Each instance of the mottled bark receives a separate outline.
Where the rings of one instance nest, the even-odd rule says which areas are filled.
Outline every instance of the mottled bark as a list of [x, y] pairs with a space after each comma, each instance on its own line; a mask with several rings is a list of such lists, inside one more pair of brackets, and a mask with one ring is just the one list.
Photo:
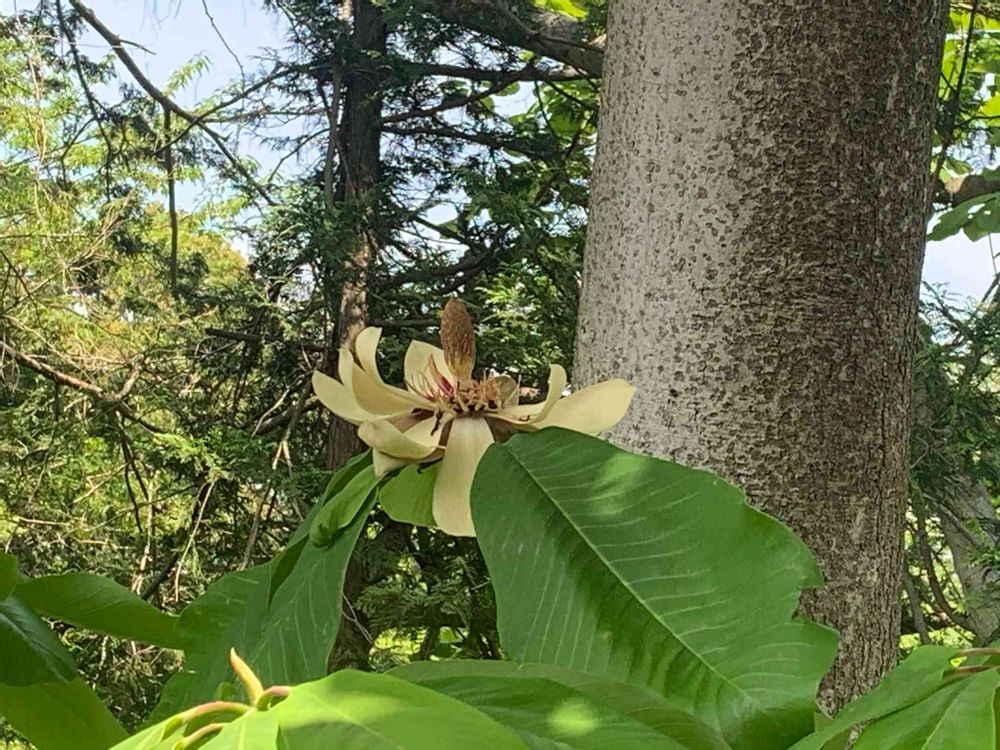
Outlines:
[[947, 4], [939, 0], [804, 3], [796, 0], [695, 0], [685, 3], [618, 0], [612, 4], [578, 339], [577, 379], [583, 383], [614, 375], [628, 377], [639, 389], [630, 414], [613, 433], [613, 440], [633, 449], [716, 470], [746, 489], [752, 502], [789, 523], [816, 552], [827, 586], [804, 597], [804, 611], [841, 632], [841, 649], [823, 695], [832, 708], [874, 684], [896, 658], [914, 331], [924, 239], [925, 197], [936, 80]]

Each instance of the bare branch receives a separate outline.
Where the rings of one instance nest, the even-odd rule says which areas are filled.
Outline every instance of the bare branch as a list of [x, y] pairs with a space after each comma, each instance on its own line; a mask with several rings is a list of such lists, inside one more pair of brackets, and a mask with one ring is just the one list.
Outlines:
[[0, 340], [0, 352], [9, 356], [16, 362], [38, 373], [53, 382], [87, 394], [110, 407], [124, 418], [141, 425], [152, 432], [160, 434], [168, 432], [165, 428], [149, 421], [137, 414], [122, 400], [106, 392], [98, 386], [80, 379], [56, 369], [27, 354], [21, 352]]
[[550, 58], [593, 76], [601, 76], [603, 66], [603, 48], [599, 40], [587, 41], [588, 28], [582, 23], [562, 14], [544, 9], [522, 0], [428, 0], [429, 10], [441, 18], [455, 24]]
[[432, 75], [465, 79], [476, 81], [495, 81], [503, 79], [514, 81], [540, 81], [544, 82], [585, 80], [594, 77], [590, 73], [569, 69], [546, 69], [530, 64], [518, 71], [509, 71], [454, 65], [405, 61], [404, 67], [412, 67], [415, 72], [421, 75]]
[[472, 93], [466, 96], [446, 100], [435, 106], [423, 109], [416, 109], [398, 113], [381, 118], [380, 123], [382, 125], [399, 122], [410, 119], [429, 117], [453, 109], [463, 107], [488, 97], [508, 87], [515, 79], [508, 77], [498, 80], [488, 87], [480, 91]]
[[224, 137], [204, 122], [204, 115], [197, 115], [186, 110], [171, 99], [148, 79], [134, 60], [125, 49], [125, 42], [105, 25], [96, 15], [79, 0], [69, 0], [75, 11], [109, 44], [116, 55], [142, 89], [163, 107], [202, 131], [214, 142], [219, 150], [253, 190], [270, 205], [277, 205], [277, 201], [271, 197], [269, 191], [257, 181], [247, 168], [229, 148]]

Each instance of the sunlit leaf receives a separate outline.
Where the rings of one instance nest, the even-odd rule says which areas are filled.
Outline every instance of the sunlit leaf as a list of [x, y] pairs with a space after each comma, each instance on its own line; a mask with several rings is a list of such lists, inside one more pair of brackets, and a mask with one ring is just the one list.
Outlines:
[[423, 526], [435, 526], [432, 509], [434, 483], [441, 464], [436, 463], [429, 466], [409, 465], [401, 470], [397, 475], [391, 478], [379, 489], [378, 498], [379, 504], [392, 519], [399, 522]]
[[80, 627], [99, 632], [170, 648], [182, 648], [183, 640], [176, 616], [163, 612], [109, 578], [90, 573], [68, 573], [31, 579], [17, 587], [17, 596], [40, 614]]
[[[667, 747], [682, 747], [691, 750], [727, 750], [731, 747], [707, 725], [668, 702], [665, 698], [643, 688], [553, 666], [495, 661], [456, 660], [439, 662], [415, 662], [393, 669], [392, 674], [448, 694], [474, 706], [521, 733], [529, 744], [547, 739], [563, 742], [569, 747], [608, 747], [613, 746], [640, 747], [642, 742], [659, 743], [669, 739]], [[585, 707], [595, 718], [589, 730], [567, 737], [560, 735], [565, 726], [551, 726], [547, 719], [567, 704]]]
[[743, 493], [714, 475], [623, 451], [595, 438], [550, 428], [491, 447], [480, 466], [473, 489], [473, 519], [496, 591], [500, 634], [506, 653], [516, 661], [546, 663], [605, 675], [651, 688], [721, 732], [735, 748], [767, 750], [789, 744], [812, 730], [815, 691], [836, 650], [834, 633], [814, 623], [793, 618], [801, 589], [822, 582], [812, 555], [787, 527], [747, 505]]
[[[232, 647], [255, 669], [265, 684], [292, 684], [322, 676], [340, 625], [343, 583], [348, 560], [374, 500], [367, 501], [349, 527], [342, 529], [326, 547], [319, 547], [301, 539], [292, 546], [293, 555], [279, 555], [272, 563], [225, 575], [182, 612], [180, 624], [187, 640], [184, 669], [167, 682], [154, 716], [163, 717], [212, 698], [219, 684], [232, 679], [228, 658]], [[272, 588], [272, 577], [281, 571], [280, 583]]]
[[77, 677], [67, 682], [48, 682], [19, 687], [0, 684], [0, 716], [14, 729], [33, 744], [39, 750], [103, 750], [124, 739], [127, 734], [108, 709], [81, 678]]

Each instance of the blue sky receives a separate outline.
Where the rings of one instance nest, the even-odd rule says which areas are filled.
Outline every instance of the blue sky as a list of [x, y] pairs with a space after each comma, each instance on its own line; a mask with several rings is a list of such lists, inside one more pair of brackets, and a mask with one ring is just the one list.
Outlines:
[[[283, 47], [283, 26], [279, 17], [262, 9], [259, 0], [89, 0], [90, 7], [120, 36], [148, 48], [153, 54], [134, 48], [131, 52], [153, 82], [162, 86], [176, 69], [199, 55], [208, 56], [209, 69], [175, 98], [183, 105], [192, 106], [202, 98], [241, 75], [241, 65], [249, 72], [255, 68], [261, 49]], [[930, 243], [927, 249], [924, 273], [925, 282], [946, 285], [953, 295], [980, 297], [993, 278], [994, 268], [989, 238], [971, 244], [962, 234], [942, 242]], [[93, 56], [99, 56], [106, 46], [95, 34], [88, 34], [82, 40]], [[9, 12], [18, 7], [31, 7], [35, 3], [22, 0], [0, 0], [0, 11]], [[272, 160], [245, 140], [240, 143], [253, 156], [266, 163]], [[199, 186], [188, 186], [180, 197], [182, 201], [197, 201]], [[225, 45], [213, 28], [206, 12], [206, 7], [225, 39]]]

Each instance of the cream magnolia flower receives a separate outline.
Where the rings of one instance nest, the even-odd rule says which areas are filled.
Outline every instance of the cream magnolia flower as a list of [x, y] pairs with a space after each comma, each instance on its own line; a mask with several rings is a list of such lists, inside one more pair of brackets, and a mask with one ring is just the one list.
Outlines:
[[519, 432], [557, 426], [595, 435], [622, 420], [635, 389], [624, 380], [609, 380], [561, 398], [567, 383], [566, 371], [559, 365], [551, 365], [547, 397], [541, 403], [523, 405], [518, 403], [518, 383], [508, 376], [472, 377], [475, 358], [475, 342], [472, 324], [464, 305], [458, 299], [450, 299], [443, 310], [441, 329], [442, 349], [419, 341], [412, 342], [404, 359], [405, 389], [384, 383], [376, 366], [376, 351], [381, 335], [381, 328], [366, 328], [356, 338], [353, 356], [347, 347], [340, 349], [337, 380], [317, 371], [313, 376], [313, 387], [320, 401], [338, 416], [359, 426], [359, 438], [373, 449], [374, 469], [379, 476], [410, 463], [442, 462], [433, 492], [433, 517], [443, 532], [459, 536], [474, 536], [470, 505], [470, 492], [477, 465], [489, 445]]

